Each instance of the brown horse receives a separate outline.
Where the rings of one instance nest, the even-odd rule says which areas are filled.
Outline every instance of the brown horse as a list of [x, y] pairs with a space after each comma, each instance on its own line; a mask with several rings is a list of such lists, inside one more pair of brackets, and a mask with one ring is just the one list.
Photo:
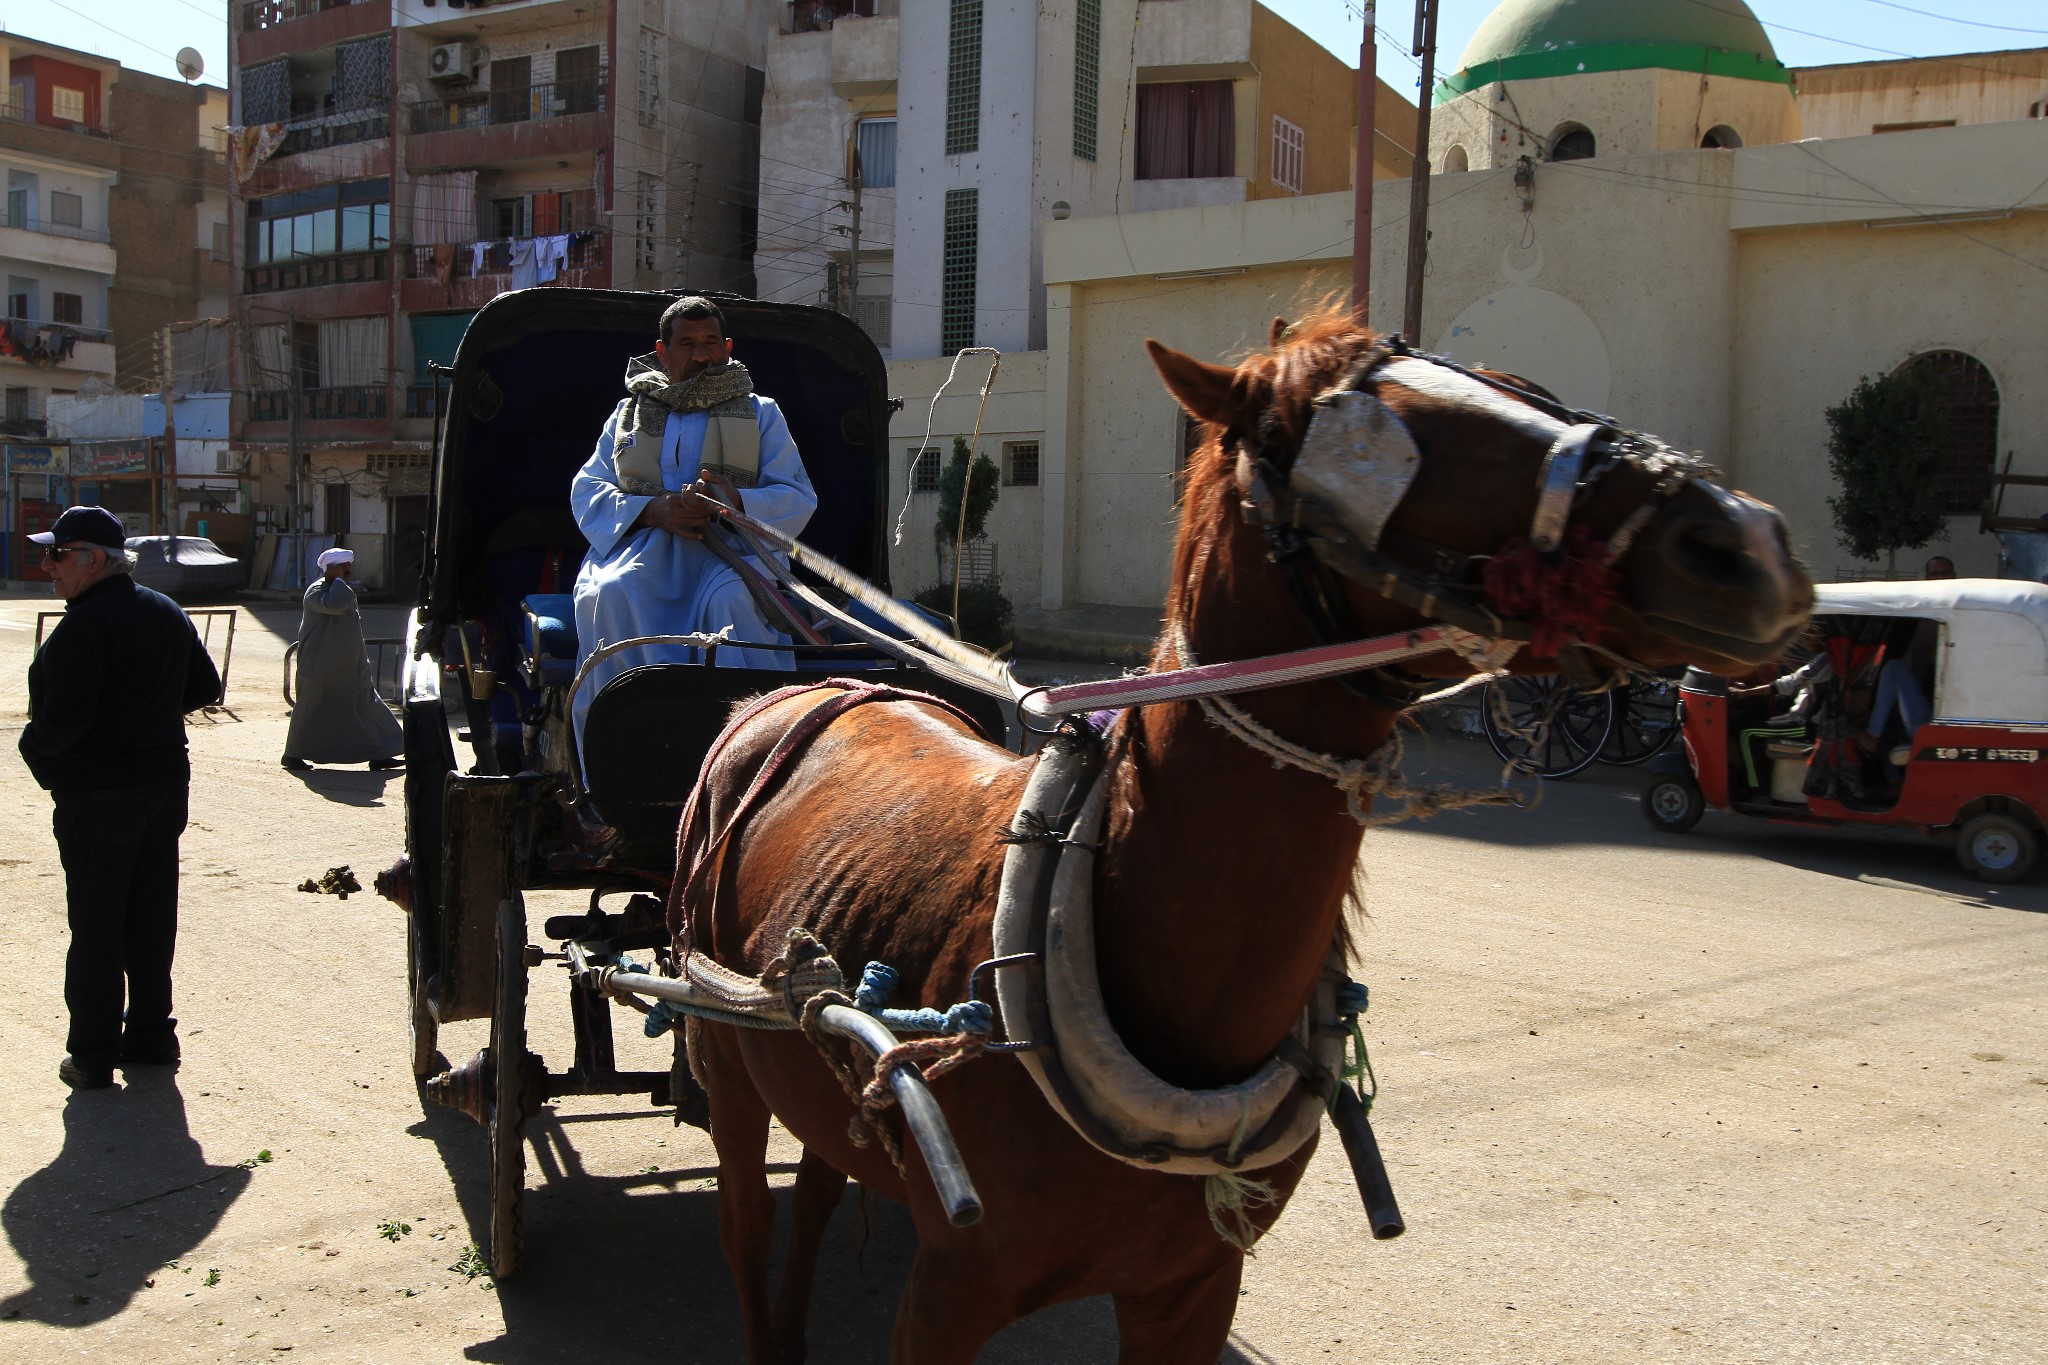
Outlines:
[[[966, 1362], [1005, 1324], [1059, 1301], [1111, 1294], [1125, 1363], [1216, 1361], [1232, 1324], [1243, 1255], [1213, 1231], [1200, 1177], [1138, 1169], [1101, 1154], [1063, 1121], [1015, 1059], [989, 1053], [932, 1082], [987, 1208], [977, 1226], [951, 1227], [914, 1149], [906, 1142], [907, 1182], [880, 1148], [849, 1140], [852, 1106], [833, 1073], [804, 1036], [707, 1025], [695, 1030], [696, 1064], [710, 1094], [724, 1248], [738, 1283], [751, 1362], [802, 1360], [804, 1315], [819, 1239], [848, 1177], [910, 1206], [920, 1243], [895, 1322], [895, 1361]], [[1329, 780], [1275, 763], [1206, 720], [1198, 705], [1181, 702], [1128, 712], [1109, 734], [1109, 809], [1093, 892], [1100, 979], [1112, 1021], [1133, 1054], [1159, 1076], [1185, 1088], [1235, 1084], [1261, 1065], [1300, 1018], [1341, 924], [1362, 830]], [[944, 1006], [969, 997], [969, 972], [992, 954], [992, 919], [1008, 827], [1033, 764], [986, 742], [935, 706], [861, 705], [832, 721], [733, 833], [712, 884], [682, 907], [695, 950], [754, 973], [782, 952], [789, 927], [807, 926], [851, 969], [875, 959], [899, 970], [899, 1003]], [[1158, 668], [1181, 667], [1177, 639], [1204, 663], [1275, 654], [1312, 644], [1310, 629], [1242, 505], [1253, 452], [1283, 477], [1302, 443], [1315, 399], [1382, 341], [1335, 314], [1275, 332], [1272, 349], [1228, 370], [1150, 344], [1167, 389], [1211, 434], [1188, 468]], [[1811, 590], [1771, 509], [1696, 481], [1656, 491], [1656, 470], [1631, 466], [1606, 470], [1578, 501], [1571, 524], [1606, 539], [1641, 506], [1655, 506], [1615, 565], [1618, 593], [1596, 631], [1602, 643], [1644, 664], [1738, 665], [1776, 654], [1810, 610]], [[1486, 555], [1529, 531], [1548, 442], [1517, 417], [1515, 398], [1395, 382], [1391, 368], [1366, 380], [1412, 433], [1421, 461], [1384, 542]], [[1272, 731], [1313, 750], [1362, 757], [1386, 741], [1397, 715], [1326, 680], [1247, 695], [1239, 704]], [[820, 699], [814, 692], [770, 705], [734, 730], [703, 776], [713, 825], [727, 818], [780, 737]], [[806, 1145], [782, 1295], [771, 1310], [766, 1278], [774, 1220], [763, 1160], [771, 1113]], [[1348, 612], [1366, 635], [1414, 627], [1417, 613], [1347, 583]], [[1254, 1216], [1261, 1231], [1276, 1218], [1313, 1154], [1314, 1141], [1259, 1173], [1277, 1195]]]

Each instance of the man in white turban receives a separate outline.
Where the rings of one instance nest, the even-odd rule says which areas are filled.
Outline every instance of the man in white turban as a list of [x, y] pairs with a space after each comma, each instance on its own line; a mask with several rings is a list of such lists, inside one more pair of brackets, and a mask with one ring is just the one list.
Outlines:
[[333, 547], [318, 557], [323, 576], [308, 587], [303, 599], [297, 661], [296, 694], [282, 765], [292, 771], [306, 771], [312, 763], [332, 764], [366, 762], [373, 771], [402, 767], [403, 731], [376, 691], [374, 673], [366, 652], [360, 610], [351, 584], [353, 551]]

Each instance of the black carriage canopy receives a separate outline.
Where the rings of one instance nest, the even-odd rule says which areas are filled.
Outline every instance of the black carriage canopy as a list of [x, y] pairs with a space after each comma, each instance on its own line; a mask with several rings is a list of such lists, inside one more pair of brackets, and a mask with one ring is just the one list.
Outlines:
[[[593, 451], [604, 422], [621, 397], [627, 360], [652, 351], [660, 314], [679, 294], [552, 288], [500, 296], [475, 315], [461, 339], [446, 395], [424, 584], [429, 618], [440, 623], [497, 615], [531, 592], [568, 592], [587, 546], [569, 510], [570, 481]], [[803, 540], [861, 575], [887, 586], [887, 372], [876, 346], [851, 320], [828, 310], [714, 294], [734, 341], [734, 357], [746, 365], [758, 390], [781, 406], [820, 501]]]

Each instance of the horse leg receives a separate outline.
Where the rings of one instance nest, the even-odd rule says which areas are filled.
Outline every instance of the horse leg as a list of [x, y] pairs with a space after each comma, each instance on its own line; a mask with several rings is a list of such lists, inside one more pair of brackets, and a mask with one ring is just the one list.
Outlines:
[[971, 1365], [988, 1339], [1019, 1317], [1011, 1295], [992, 1263], [977, 1252], [957, 1246], [932, 1246], [920, 1229], [920, 1244], [895, 1316], [891, 1359], [894, 1365]]
[[770, 1359], [771, 1333], [767, 1272], [774, 1235], [774, 1199], [767, 1180], [766, 1164], [770, 1111], [752, 1084], [730, 1041], [712, 1036], [719, 1031], [706, 1028], [699, 1035], [706, 1041], [698, 1064], [703, 1068], [710, 1102], [711, 1135], [718, 1160], [719, 1222], [722, 1248], [737, 1286], [749, 1365], [761, 1365]]
[[1119, 1365], [1179, 1365], [1183, 1362], [1217, 1362], [1227, 1343], [1236, 1308], [1244, 1258], [1232, 1254], [1205, 1271], [1142, 1294], [1117, 1293], [1113, 1299], [1119, 1334]]
[[807, 1149], [801, 1158], [794, 1185], [791, 1233], [773, 1314], [774, 1356], [779, 1365], [801, 1365], [807, 1354], [805, 1335], [813, 1282], [825, 1230], [840, 1201], [849, 1177]]

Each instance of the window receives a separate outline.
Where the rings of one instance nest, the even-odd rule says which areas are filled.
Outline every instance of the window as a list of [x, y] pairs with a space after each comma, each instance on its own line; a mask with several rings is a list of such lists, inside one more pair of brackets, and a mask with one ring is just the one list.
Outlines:
[[532, 61], [529, 55], [491, 61], [489, 66], [490, 106], [490, 123], [497, 124], [527, 120], [533, 114]]
[[83, 325], [83, 301], [82, 296], [70, 293], [57, 292], [52, 294], [52, 318], [53, 322], [77, 325]]
[[389, 181], [380, 179], [333, 185], [248, 201], [247, 261], [254, 266], [344, 253], [357, 253], [382, 250], [390, 244]]
[[521, 238], [527, 236], [527, 201], [523, 196], [514, 198], [493, 200], [491, 205], [493, 228], [494, 238]]
[[1136, 176], [1137, 180], [1228, 177], [1236, 174], [1234, 163], [1235, 131], [1234, 92], [1231, 80], [1142, 84], [1138, 87]]
[[1076, 12], [1076, 40], [1074, 74], [1074, 117], [1073, 150], [1075, 157], [1092, 162], [1097, 160], [1100, 90], [1101, 0], [1078, 0]]
[[1018, 487], [1035, 487], [1039, 485], [1040, 447], [1038, 442], [1014, 442], [1003, 444], [1003, 486]]
[[938, 447], [933, 446], [913, 451], [910, 479], [912, 493], [935, 493], [939, 489], [941, 466], [941, 453]]
[[1470, 169], [1468, 151], [1461, 145], [1452, 145], [1444, 155], [1441, 173], [1463, 173]]
[[345, 483], [332, 483], [324, 486], [325, 533], [341, 536], [350, 533], [349, 503], [350, 499], [349, 486]]
[[892, 188], [896, 186], [896, 155], [897, 123], [895, 118], [860, 119], [855, 128], [855, 153], [863, 185], [868, 188]]
[[660, 76], [663, 59], [663, 41], [661, 35], [652, 29], [642, 27], [640, 34], [638, 53], [638, 67], [637, 116], [641, 126], [650, 128], [659, 127], [661, 98]]
[[51, 219], [54, 224], [77, 228], [83, 226], [83, 200], [80, 195], [61, 191], [51, 191]]
[[1715, 126], [1702, 136], [1701, 147], [1709, 149], [1740, 149], [1744, 144], [1740, 135], [1732, 128], [1724, 124]]
[[11, 320], [33, 321], [36, 314], [35, 305], [37, 286], [36, 280], [9, 276], [6, 300], [6, 316]]
[[945, 150], [947, 155], [978, 151], [981, 78], [982, 0], [951, 0]]
[[52, 116], [58, 120], [80, 123], [86, 120], [86, 96], [84, 91], [55, 85], [52, 89]]
[[652, 172], [638, 172], [636, 188], [635, 240], [635, 264], [638, 269], [648, 272], [657, 272], [657, 247], [659, 236], [660, 178]]
[[10, 422], [23, 422], [33, 420], [33, 407], [32, 390], [27, 387], [10, 386], [5, 391], [5, 419]]
[[556, 56], [553, 95], [554, 111], [566, 115], [595, 112], [600, 102], [600, 49], [593, 45], [562, 50]]
[[5, 226], [19, 228], [33, 228], [33, 189], [16, 187], [8, 190]]
[[1298, 194], [1302, 192], [1305, 154], [1305, 133], [1302, 128], [1277, 115], [1273, 118], [1271, 178], [1274, 184]]
[[978, 260], [978, 189], [947, 190], [944, 202], [941, 319], [941, 351], [948, 354], [974, 346]]
[[1596, 153], [1596, 143], [1593, 133], [1582, 125], [1568, 123], [1559, 126], [1552, 134], [1549, 160], [1556, 162], [1592, 158]]
[[1933, 351], [1913, 358], [1907, 365], [1930, 374], [1947, 424], [1948, 455], [1936, 493], [1950, 515], [1976, 514], [1984, 508], [1996, 467], [2000, 400], [1997, 385], [1987, 367], [1970, 355], [1957, 351]]

